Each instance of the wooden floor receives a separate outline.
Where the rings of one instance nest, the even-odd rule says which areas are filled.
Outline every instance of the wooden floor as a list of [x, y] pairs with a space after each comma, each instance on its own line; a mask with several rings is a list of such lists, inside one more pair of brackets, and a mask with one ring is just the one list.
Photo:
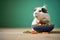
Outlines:
[[40, 33], [36, 34], [26, 33], [22, 33], [25, 31], [30, 31], [32, 30], [27, 28], [25, 29], [13, 28], [8, 29], [10, 28], [7, 28], [3, 29], [5, 28], [0, 28], [0, 40], [60, 40], [60, 29], [55, 29], [49, 34], [44, 34]]

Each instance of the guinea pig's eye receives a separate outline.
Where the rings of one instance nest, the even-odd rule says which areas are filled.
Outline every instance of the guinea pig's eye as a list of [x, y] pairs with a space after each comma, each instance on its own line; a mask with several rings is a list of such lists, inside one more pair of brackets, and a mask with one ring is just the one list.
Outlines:
[[36, 11], [36, 9], [33, 10]]
[[41, 10], [38, 11], [41, 12]]

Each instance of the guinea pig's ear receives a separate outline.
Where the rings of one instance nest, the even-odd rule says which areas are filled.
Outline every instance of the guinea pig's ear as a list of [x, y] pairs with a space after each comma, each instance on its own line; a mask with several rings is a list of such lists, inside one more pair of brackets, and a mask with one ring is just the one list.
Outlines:
[[42, 8], [46, 8], [45, 4]]

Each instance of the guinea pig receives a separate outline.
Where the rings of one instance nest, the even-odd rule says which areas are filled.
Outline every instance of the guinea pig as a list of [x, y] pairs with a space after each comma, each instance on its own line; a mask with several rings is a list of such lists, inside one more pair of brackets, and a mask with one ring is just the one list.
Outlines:
[[33, 17], [34, 15], [34, 20], [32, 21], [32, 25], [35, 25], [39, 23], [42, 24], [46, 24], [50, 22], [50, 17], [48, 12], [46, 6], [42, 6], [44, 7], [36, 7], [34, 10]]

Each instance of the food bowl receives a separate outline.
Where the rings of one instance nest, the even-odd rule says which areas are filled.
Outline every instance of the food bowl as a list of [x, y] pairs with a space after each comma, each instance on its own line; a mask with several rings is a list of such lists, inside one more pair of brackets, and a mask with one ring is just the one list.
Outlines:
[[50, 32], [54, 29], [54, 25], [50, 24], [52, 25], [48, 25], [42, 26], [43, 25], [39, 26], [32, 26], [33, 29], [37, 32]]

